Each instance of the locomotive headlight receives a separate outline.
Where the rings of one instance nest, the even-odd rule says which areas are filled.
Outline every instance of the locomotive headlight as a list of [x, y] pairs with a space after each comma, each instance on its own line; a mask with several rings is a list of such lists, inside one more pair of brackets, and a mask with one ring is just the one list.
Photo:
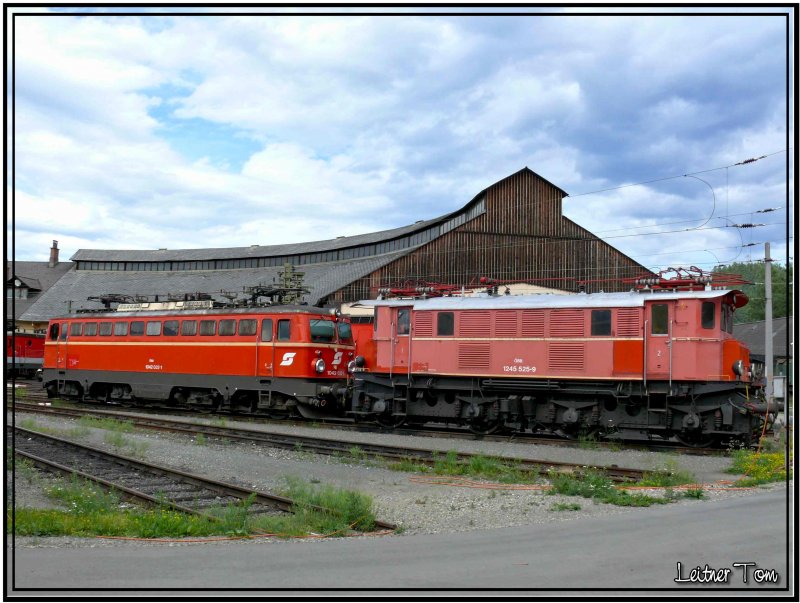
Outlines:
[[315, 360], [313, 364], [315, 369], [317, 373], [323, 373], [325, 370], [326, 366], [325, 362], [322, 358], [318, 358], [320, 359]]
[[744, 374], [744, 364], [742, 360], [741, 359], [734, 362], [732, 368], [733, 372], [738, 376], [743, 376]]

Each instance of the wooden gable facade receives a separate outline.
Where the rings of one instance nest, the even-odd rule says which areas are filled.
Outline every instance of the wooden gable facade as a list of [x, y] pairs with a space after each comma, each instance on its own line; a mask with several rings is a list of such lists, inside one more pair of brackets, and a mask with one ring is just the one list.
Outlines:
[[377, 297], [378, 288], [422, 281], [464, 285], [475, 282], [483, 276], [499, 280], [520, 280], [546, 287], [574, 291], [584, 287], [587, 292], [626, 290], [620, 279], [648, 273], [647, 269], [602, 240], [562, 215], [562, 201], [567, 193], [525, 167], [520, 171], [492, 185], [480, 193], [462, 209], [442, 218], [439, 236], [390, 263], [336, 291], [328, 301], [336, 303]]

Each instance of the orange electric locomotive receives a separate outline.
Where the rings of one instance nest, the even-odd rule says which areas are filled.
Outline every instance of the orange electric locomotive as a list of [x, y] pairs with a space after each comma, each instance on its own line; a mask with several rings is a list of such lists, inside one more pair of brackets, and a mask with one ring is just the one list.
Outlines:
[[285, 416], [299, 413], [307, 418], [344, 412], [348, 364], [351, 371], [355, 350], [349, 322], [328, 310], [306, 306], [224, 309], [214, 308], [210, 301], [121, 304], [115, 312], [73, 315], [51, 320], [46, 339], [42, 383], [51, 397], [63, 396], [122, 403], [154, 401], [212, 411], [226, 409]]

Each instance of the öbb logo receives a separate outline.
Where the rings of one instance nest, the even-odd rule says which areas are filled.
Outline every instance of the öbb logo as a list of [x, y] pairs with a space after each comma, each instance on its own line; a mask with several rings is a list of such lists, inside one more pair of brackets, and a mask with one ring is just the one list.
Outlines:
[[282, 361], [279, 366], [289, 366], [293, 364], [294, 358], [296, 354], [295, 352], [288, 352], [284, 354]]

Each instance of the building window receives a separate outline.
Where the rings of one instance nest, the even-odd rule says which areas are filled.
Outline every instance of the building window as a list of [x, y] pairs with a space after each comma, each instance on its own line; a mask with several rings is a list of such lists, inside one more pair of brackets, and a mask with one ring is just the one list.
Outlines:
[[592, 310], [591, 315], [591, 336], [607, 336], [611, 335], [611, 310]]
[[715, 329], [715, 314], [716, 304], [713, 302], [703, 302], [701, 308], [701, 324], [703, 329]]
[[437, 336], [452, 336], [454, 333], [454, 317], [453, 312], [438, 312], [437, 317]]

